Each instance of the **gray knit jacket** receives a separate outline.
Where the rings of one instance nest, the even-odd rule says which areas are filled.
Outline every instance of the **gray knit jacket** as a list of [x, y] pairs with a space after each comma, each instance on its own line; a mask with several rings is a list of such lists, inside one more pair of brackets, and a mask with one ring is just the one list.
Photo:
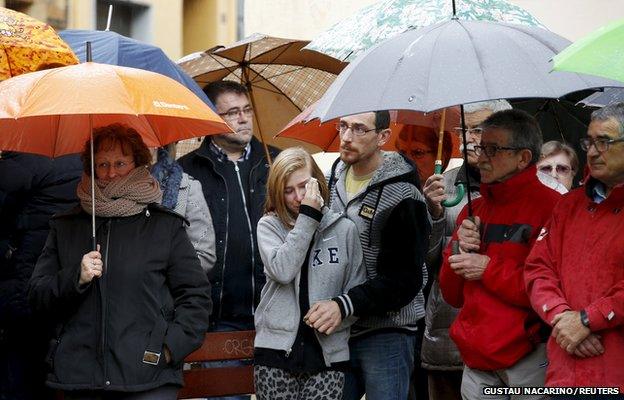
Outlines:
[[[299, 305], [299, 286], [302, 266], [310, 249], [308, 264], [308, 288], [310, 305], [321, 300], [327, 300], [344, 293], [365, 280], [365, 271], [361, 247], [355, 225], [350, 221], [324, 207], [322, 219], [317, 219], [316, 213], [309, 207], [301, 206], [300, 213], [292, 229], [287, 228], [275, 214], [267, 214], [260, 219], [257, 228], [258, 246], [263, 263], [267, 281], [261, 293], [261, 299], [255, 314], [255, 347], [289, 351], [294, 343], [302, 315]], [[334, 363], [349, 360], [348, 340], [350, 333], [349, 327], [356, 319], [352, 317], [344, 320], [335, 332], [330, 335], [317, 334], [327, 367]]]
[[367, 187], [348, 201], [344, 182], [349, 167], [339, 160], [333, 165], [330, 177], [330, 204], [333, 211], [346, 214], [349, 219], [355, 222], [358, 228], [366, 265], [367, 281], [339, 297], [345, 316], [354, 315], [359, 317], [353, 333], [382, 328], [396, 328], [416, 330], [416, 322], [425, 315], [425, 302], [422, 290], [427, 280], [425, 258], [431, 226], [431, 220], [426, 208], [424, 197], [415, 185], [418, 181], [416, 169], [411, 162], [397, 152], [383, 152], [383, 162], [373, 175]]

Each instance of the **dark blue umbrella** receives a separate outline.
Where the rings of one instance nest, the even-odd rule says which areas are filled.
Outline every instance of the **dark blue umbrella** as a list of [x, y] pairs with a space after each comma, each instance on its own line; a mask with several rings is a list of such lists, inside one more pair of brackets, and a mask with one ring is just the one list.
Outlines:
[[138, 68], [162, 74], [175, 80], [184, 85], [214, 110], [214, 106], [199, 86], [158, 47], [109, 31], [77, 30], [66, 30], [59, 33], [61, 37], [73, 50], [82, 63], [86, 60], [86, 49], [85, 42], [92, 42], [92, 61], [100, 63]]

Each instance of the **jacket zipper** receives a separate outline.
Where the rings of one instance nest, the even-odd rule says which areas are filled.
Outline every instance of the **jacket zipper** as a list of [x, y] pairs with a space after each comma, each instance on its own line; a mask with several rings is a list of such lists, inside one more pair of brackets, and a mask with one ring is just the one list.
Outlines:
[[215, 171], [220, 177], [223, 181], [226, 188], [225, 192], [226, 202], [226, 224], [224, 244], [223, 253], [223, 265], [221, 269], [221, 286], [219, 294], [219, 313], [218, 315], [220, 320], [222, 316], [222, 303], [225, 274], [227, 250], [228, 243], [229, 221], [229, 195], [227, 182], [222, 175]]
[[242, 197], [244, 208], [249, 230], [250, 241], [252, 262], [251, 265], [252, 271], [251, 275], [252, 291], [252, 297], [251, 312], [253, 316], [255, 312], [254, 302], [255, 304], [255, 250], [253, 233], [251, 221], [247, 204], [246, 197], [241, 178], [240, 174], [240, 170], [238, 166], [238, 162], [234, 161], [234, 165]]

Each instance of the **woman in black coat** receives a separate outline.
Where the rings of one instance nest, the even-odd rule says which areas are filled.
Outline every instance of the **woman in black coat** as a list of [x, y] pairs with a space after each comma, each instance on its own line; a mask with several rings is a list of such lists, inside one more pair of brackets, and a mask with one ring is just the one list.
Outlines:
[[98, 243], [96, 251], [91, 251], [91, 194], [89, 141], [83, 154], [85, 173], [78, 187], [79, 209], [52, 218], [50, 232], [42, 255], [38, 261], [30, 283], [30, 299], [34, 307], [55, 316], [58, 323], [56, 339], [52, 343], [48, 358], [52, 369], [47, 382], [49, 386], [63, 390], [66, 399], [175, 399], [183, 382], [181, 369], [184, 358], [201, 344], [207, 327], [211, 304], [209, 283], [184, 229], [184, 220], [176, 214], [158, 205], [162, 195], [158, 185], [148, 170], [151, 156], [137, 132], [121, 125], [112, 125], [95, 130], [94, 137], [96, 238]]

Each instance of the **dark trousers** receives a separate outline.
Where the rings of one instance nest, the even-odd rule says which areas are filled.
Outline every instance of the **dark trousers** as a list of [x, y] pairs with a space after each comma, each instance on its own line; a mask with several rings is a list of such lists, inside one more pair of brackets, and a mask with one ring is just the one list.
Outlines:
[[461, 384], [463, 371], [440, 371], [428, 370], [428, 378], [429, 400], [461, 400]]
[[150, 390], [136, 393], [96, 391], [64, 391], [64, 400], [176, 400], [178, 392], [180, 388], [178, 386], [170, 385], [167, 385]]

